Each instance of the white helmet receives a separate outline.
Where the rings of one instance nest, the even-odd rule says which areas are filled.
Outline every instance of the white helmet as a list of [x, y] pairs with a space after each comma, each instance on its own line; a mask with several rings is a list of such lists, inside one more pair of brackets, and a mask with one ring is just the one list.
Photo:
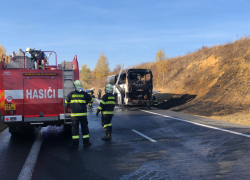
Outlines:
[[111, 84], [107, 84], [105, 88], [105, 91], [112, 92], [113, 92], [113, 86]]
[[31, 50], [32, 51], [35, 49], [33, 48], [28, 47], [26, 50], [26, 51], [29, 55]]
[[73, 84], [76, 89], [81, 88], [82, 88], [82, 84], [80, 80], [75, 80]]

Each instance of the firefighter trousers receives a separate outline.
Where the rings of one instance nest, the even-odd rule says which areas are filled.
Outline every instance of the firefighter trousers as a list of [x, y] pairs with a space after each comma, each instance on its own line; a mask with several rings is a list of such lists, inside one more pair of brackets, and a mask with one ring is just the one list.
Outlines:
[[102, 127], [104, 128], [105, 134], [111, 134], [112, 130], [112, 126], [111, 122], [113, 115], [111, 114], [102, 114]]
[[89, 130], [88, 125], [87, 116], [83, 116], [81, 117], [77, 117], [77, 119], [72, 119], [72, 136], [73, 144], [74, 146], [78, 146], [79, 144], [79, 123], [81, 124], [81, 128], [83, 140], [83, 144], [88, 144], [89, 142]]

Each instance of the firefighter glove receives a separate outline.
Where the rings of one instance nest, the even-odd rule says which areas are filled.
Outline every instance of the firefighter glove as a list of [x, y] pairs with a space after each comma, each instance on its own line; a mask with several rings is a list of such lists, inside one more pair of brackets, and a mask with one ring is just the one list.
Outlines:
[[100, 111], [101, 110], [97, 109], [96, 115], [98, 118], [98, 115]]

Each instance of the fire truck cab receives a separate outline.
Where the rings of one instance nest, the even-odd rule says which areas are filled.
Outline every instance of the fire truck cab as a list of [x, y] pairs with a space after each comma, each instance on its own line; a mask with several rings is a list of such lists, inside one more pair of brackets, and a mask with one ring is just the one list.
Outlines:
[[[69, 93], [74, 90], [73, 81], [79, 78], [79, 71], [77, 57], [75, 54], [72, 62], [62, 62], [61, 64], [57, 64], [57, 56], [55, 52], [51, 51], [41, 51], [55, 54], [55, 65], [48, 65], [48, 59], [38, 59], [37, 62], [33, 62], [26, 54], [27, 53], [19, 49], [18, 53], [11, 56], [2, 57], [0, 64], [0, 100], [1, 120], [9, 126], [9, 132], [13, 135], [25, 132], [30, 126], [44, 126], [53, 125], [62, 126], [60, 125], [70, 126], [71, 122], [70, 113], [71, 112], [70, 108], [65, 106], [64, 100]], [[38, 66], [38, 61], [42, 62], [39, 70]]]

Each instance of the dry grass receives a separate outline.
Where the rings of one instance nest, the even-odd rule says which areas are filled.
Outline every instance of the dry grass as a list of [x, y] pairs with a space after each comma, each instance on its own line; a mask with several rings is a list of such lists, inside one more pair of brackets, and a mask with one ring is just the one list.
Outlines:
[[[162, 87], [155, 83], [154, 90], [162, 89], [162, 92], [166, 93], [181, 94], [194, 94], [198, 96], [192, 101], [178, 107], [168, 109], [194, 115], [203, 116], [219, 120], [237, 123], [239, 124], [250, 125], [250, 114], [248, 111], [250, 108], [250, 94], [248, 90], [250, 86], [250, 38], [245, 36], [232, 42], [228, 42], [219, 46], [217, 45], [209, 48], [204, 46], [192, 53], [186, 55], [173, 58], [169, 60], [168, 78], [165, 86]], [[161, 95], [159, 101], [164, 101]]]
[[229, 122], [234, 123], [250, 126], [250, 112], [247, 110], [239, 112], [238, 112], [234, 114], [230, 115], [222, 116], [210, 116], [209, 118], [217, 120]]

